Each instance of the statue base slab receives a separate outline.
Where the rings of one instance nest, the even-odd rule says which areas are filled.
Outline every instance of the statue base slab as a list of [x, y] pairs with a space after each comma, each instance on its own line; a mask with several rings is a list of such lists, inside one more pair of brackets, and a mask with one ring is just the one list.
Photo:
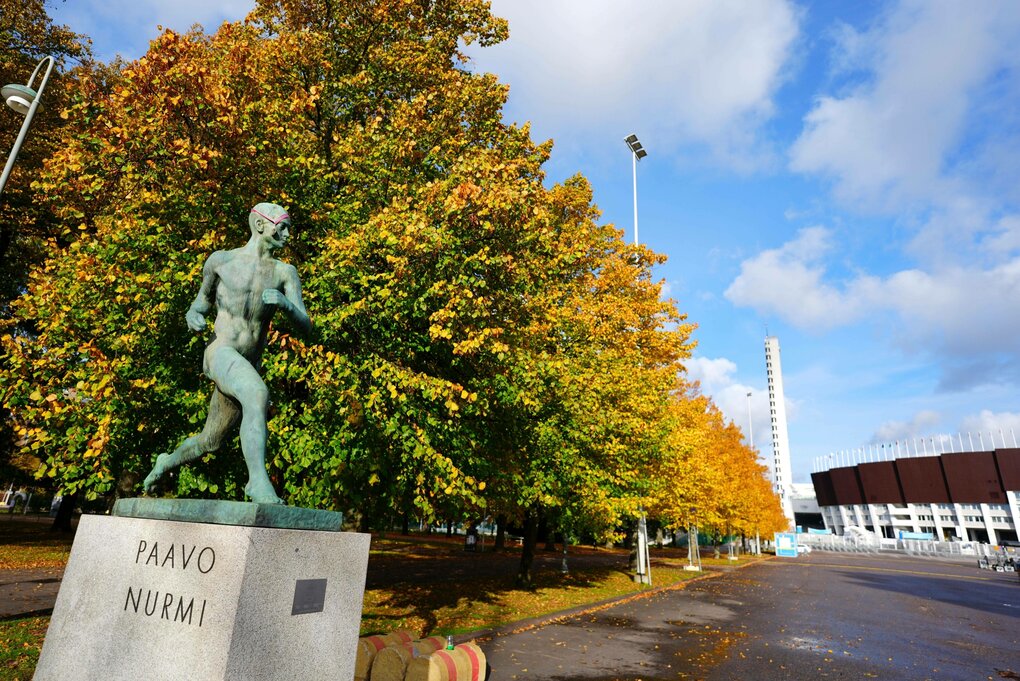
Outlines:
[[367, 534], [197, 523], [139, 518], [85, 515], [81, 518], [34, 678], [40, 681], [67, 679], [101, 680], [170, 679], [260, 681], [274, 679], [346, 679], [353, 678], [370, 541]]
[[116, 500], [111, 514], [115, 516], [254, 527], [327, 531], [340, 531], [343, 521], [343, 514], [338, 512], [303, 508], [273, 504], [197, 499], [130, 498]]

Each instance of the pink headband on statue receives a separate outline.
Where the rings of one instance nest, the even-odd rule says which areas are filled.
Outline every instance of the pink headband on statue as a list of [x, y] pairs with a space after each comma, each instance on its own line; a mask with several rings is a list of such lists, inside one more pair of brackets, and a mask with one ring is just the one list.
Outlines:
[[254, 208], [250, 211], [270, 221], [275, 225], [277, 225], [281, 222], [290, 218], [290, 216], [285, 212], [280, 216], [276, 220], [268, 216]]

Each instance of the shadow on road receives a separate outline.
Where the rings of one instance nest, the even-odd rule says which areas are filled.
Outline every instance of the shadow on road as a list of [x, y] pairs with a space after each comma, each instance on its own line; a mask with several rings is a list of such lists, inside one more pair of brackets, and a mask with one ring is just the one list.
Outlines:
[[957, 606], [969, 608], [984, 613], [1016, 618], [1020, 618], [1020, 585], [1002, 581], [983, 581], [981, 589], [974, 589], [974, 579], [941, 577], [933, 575], [921, 575], [850, 571], [844, 571], [839, 574], [861, 587], [881, 590], [915, 596]]

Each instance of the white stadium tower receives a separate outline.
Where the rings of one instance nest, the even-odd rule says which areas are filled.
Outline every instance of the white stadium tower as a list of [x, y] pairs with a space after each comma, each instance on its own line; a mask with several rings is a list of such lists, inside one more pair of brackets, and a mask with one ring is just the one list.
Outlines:
[[775, 493], [779, 496], [784, 514], [787, 518], [791, 528], [795, 525], [792, 498], [792, 474], [780, 355], [779, 339], [771, 336], [765, 336], [765, 355], [769, 395], [770, 417], [773, 451], [773, 455], [769, 470]]

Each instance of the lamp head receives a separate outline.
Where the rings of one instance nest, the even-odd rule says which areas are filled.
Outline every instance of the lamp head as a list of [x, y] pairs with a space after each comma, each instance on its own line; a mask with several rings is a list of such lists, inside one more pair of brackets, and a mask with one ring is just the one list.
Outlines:
[[0, 94], [11, 109], [22, 115], [27, 115], [30, 107], [37, 95], [36, 91], [24, 85], [16, 84], [9, 84], [0, 88]]
[[625, 141], [632, 152], [636, 157], [639, 160], [647, 156], [647, 151], [643, 148], [635, 133], [625, 137]]

